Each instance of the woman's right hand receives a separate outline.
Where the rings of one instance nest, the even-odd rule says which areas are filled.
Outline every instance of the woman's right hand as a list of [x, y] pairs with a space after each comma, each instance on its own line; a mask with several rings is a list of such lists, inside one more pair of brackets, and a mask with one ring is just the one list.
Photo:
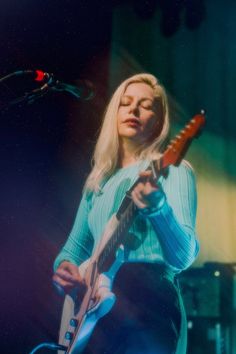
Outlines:
[[78, 270], [78, 266], [75, 265], [67, 261], [63, 261], [59, 266], [53, 276], [53, 282], [56, 288], [60, 294], [68, 294], [72, 292], [75, 290], [79, 292], [84, 291], [86, 287], [85, 282], [81, 276], [80, 275]]

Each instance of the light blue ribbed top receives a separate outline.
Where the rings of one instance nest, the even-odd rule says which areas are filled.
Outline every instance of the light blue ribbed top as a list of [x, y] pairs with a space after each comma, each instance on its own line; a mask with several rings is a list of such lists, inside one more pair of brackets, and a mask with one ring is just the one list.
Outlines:
[[[144, 216], [139, 213], [135, 219], [129, 231], [133, 236], [134, 242], [130, 242], [126, 248], [126, 261], [133, 261], [158, 262], [164, 263], [171, 268], [174, 272], [178, 272], [188, 267], [194, 260], [199, 250], [199, 246], [195, 232], [195, 224], [197, 200], [196, 195], [196, 186], [194, 174], [192, 169], [186, 162], [182, 162], [179, 167], [170, 166], [168, 176], [159, 178], [159, 184], [161, 185], [166, 197], [166, 200], [159, 210], [151, 214]], [[100, 192], [88, 194], [84, 193], [71, 231], [69, 237], [54, 263], [55, 270], [61, 262], [65, 260], [78, 265], [89, 258], [100, 240], [107, 223], [113, 214], [117, 212], [127, 190], [129, 190], [138, 177], [139, 172], [145, 170], [148, 165], [148, 161], [140, 161], [135, 164], [123, 168], [117, 169], [113, 175], [104, 183]], [[131, 239], [128, 234], [127, 239]]]

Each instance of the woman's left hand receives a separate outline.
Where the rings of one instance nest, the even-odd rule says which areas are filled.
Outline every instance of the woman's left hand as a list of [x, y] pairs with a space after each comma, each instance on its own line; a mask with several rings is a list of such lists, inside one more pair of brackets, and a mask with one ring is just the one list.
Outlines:
[[154, 208], [158, 205], [160, 198], [164, 198], [164, 192], [158, 186], [156, 181], [153, 176], [152, 171], [142, 171], [144, 172], [140, 172], [139, 177], [140, 175], [140, 181], [135, 187], [131, 193], [132, 198], [134, 203], [136, 204], [139, 209]]

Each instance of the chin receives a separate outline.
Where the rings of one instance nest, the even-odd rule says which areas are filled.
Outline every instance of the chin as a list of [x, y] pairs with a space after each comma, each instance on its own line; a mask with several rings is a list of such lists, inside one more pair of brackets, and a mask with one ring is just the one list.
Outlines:
[[137, 134], [133, 134], [132, 133], [128, 134], [124, 134], [120, 135], [120, 138], [123, 139], [136, 139], [134, 140], [138, 139], [139, 141], [139, 136]]
[[122, 139], [122, 137], [126, 138], [131, 137], [138, 137], [140, 136], [140, 132], [139, 132], [136, 130], [132, 128], [131, 128], [129, 129], [128, 129], [124, 132], [120, 131], [122, 132], [119, 132], [119, 135]]

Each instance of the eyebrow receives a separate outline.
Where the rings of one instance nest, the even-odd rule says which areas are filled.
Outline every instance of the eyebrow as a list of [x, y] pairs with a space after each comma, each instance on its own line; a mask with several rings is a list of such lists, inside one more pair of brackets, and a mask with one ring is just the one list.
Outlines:
[[[147, 97], [143, 97], [139, 100], [141, 101], [146, 100], [154, 101], [154, 99]], [[120, 98], [126, 97], [128, 98], [132, 98], [135, 96], [128, 95], [124, 95]]]

